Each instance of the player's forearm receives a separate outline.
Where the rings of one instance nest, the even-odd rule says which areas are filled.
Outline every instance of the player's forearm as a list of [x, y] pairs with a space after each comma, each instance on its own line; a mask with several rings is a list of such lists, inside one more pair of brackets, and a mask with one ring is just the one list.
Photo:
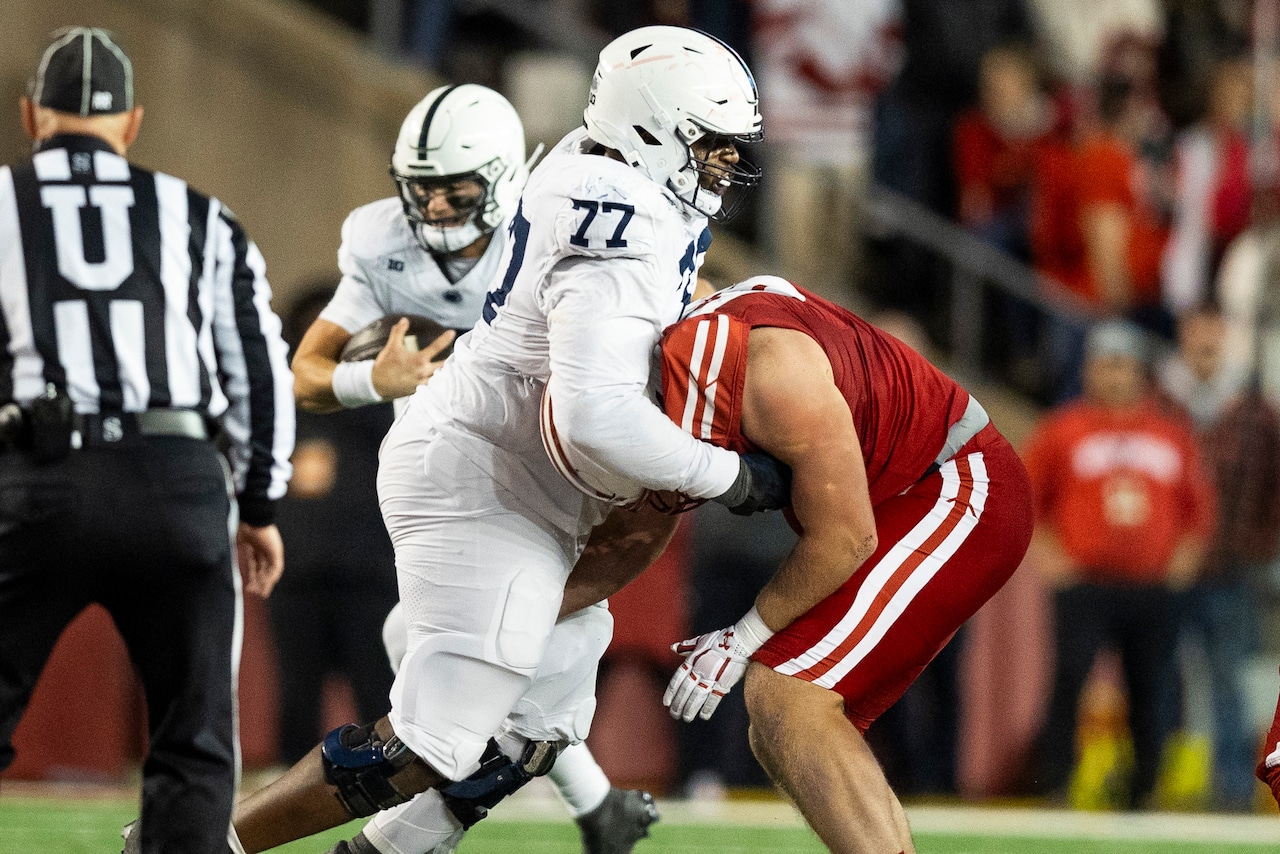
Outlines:
[[314, 356], [306, 358], [295, 358], [293, 363], [294, 379], [294, 395], [299, 408], [309, 412], [322, 413], [334, 412], [343, 408], [333, 391], [332, 381], [336, 362]]
[[770, 581], [763, 587], [755, 602], [757, 610], [766, 624], [774, 631], [780, 630], [838, 590], [874, 552], [878, 541], [874, 529], [867, 531], [850, 529], [823, 534], [806, 532], [802, 534], [796, 545]]
[[646, 305], [618, 305], [621, 292], [637, 283], [623, 280], [601, 281], [594, 277], [597, 268], [579, 265], [553, 278], [554, 292], [547, 297], [550, 374], [547, 389], [553, 404], [557, 431], [592, 462], [651, 490], [681, 492], [696, 498], [714, 498], [728, 491], [738, 477], [740, 466], [737, 454], [699, 442], [674, 424], [646, 395], [654, 349], [661, 323], [645, 316], [654, 307]]
[[637, 388], [616, 387], [608, 388], [560, 385], [553, 373], [552, 389], [557, 429], [580, 451], [594, 462], [651, 490], [680, 492], [698, 498], [714, 498], [724, 493], [735, 483], [739, 470], [738, 455], [695, 439], [678, 428]]
[[680, 517], [662, 513], [645, 505], [635, 510], [615, 508], [602, 524], [593, 529], [582, 555], [574, 567], [566, 584], [560, 612], [561, 618], [609, 597], [636, 578], [663, 553], [675, 531]]
[[847, 405], [834, 386], [821, 383], [792, 400], [779, 395], [779, 385], [796, 372], [814, 374], [818, 368], [785, 360], [774, 351], [774, 359], [764, 359], [765, 371], [749, 369], [742, 424], [747, 436], [792, 467], [791, 508], [802, 534], [790, 554], [756, 599], [757, 610], [772, 630], [779, 630], [832, 594], [875, 552], [878, 542], [875, 512], [870, 497], [860, 447]]

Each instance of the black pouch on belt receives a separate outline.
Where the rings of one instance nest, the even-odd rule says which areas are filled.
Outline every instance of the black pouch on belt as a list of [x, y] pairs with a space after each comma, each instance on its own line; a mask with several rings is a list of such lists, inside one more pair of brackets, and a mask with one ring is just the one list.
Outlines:
[[35, 460], [42, 463], [58, 461], [67, 457], [72, 449], [73, 415], [73, 404], [66, 392], [49, 383], [43, 395], [30, 401], [26, 408], [27, 427], [30, 435], [30, 447]]

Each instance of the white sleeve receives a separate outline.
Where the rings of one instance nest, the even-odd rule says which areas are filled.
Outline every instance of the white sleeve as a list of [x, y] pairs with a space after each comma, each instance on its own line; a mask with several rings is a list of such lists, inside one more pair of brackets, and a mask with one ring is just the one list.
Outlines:
[[338, 253], [338, 261], [342, 278], [332, 299], [318, 317], [333, 323], [352, 333], [389, 313], [378, 301], [363, 265], [352, 249], [353, 232], [356, 231], [353, 215], [349, 215], [342, 228], [342, 239]]
[[344, 276], [329, 303], [320, 314], [319, 318], [333, 323], [353, 334], [365, 326], [389, 313], [382, 308], [367, 283], [349, 276]]
[[695, 439], [671, 422], [646, 394], [654, 349], [661, 331], [661, 316], [654, 304], [653, 271], [645, 261], [632, 258], [592, 259], [564, 259], [552, 270], [542, 297], [547, 314], [550, 369], [547, 391], [554, 403], [557, 427], [577, 450], [597, 464], [650, 489], [678, 491], [697, 498], [713, 498], [730, 489], [739, 472], [739, 455]]

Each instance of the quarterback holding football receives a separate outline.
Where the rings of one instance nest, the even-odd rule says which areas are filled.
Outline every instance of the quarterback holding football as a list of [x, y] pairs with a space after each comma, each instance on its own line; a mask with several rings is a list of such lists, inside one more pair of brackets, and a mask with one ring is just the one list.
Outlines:
[[528, 175], [523, 126], [513, 107], [497, 92], [473, 83], [436, 89], [414, 107], [404, 120], [389, 163], [399, 194], [355, 209], [344, 222], [338, 258], [342, 278], [335, 296], [303, 338], [294, 357], [295, 395], [301, 408], [320, 412], [402, 398], [412, 393], [439, 368], [438, 356], [452, 343], [453, 334], [417, 341], [418, 353], [404, 347], [403, 338], [409, 331], [408, 319], [391, 327], [385, 346], [373, 357], [344, 362], [341, 354], [354, 335], [391, 317], [422, 316], [460, 335], [475, 323], [506, 246], [506, 231], [500, 227], [511, 214]]

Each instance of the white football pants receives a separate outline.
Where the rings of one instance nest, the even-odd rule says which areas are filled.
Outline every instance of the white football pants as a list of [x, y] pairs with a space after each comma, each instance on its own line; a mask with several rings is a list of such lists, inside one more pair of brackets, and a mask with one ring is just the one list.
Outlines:
[[442, 775], [458, 781], [475, 771], [489, 738], [503, 729], [532, 740], [577, 742], [586, 737], [593, 713], [596, 664], [611, 636], [612, 619], [604, 605], [590, 608], [556, 624], [564, 583], [587, 538], [555, 527], [483, 472], [434, 430], [392, 430], [383, 446], [378, 481], [380, 504], [395, 549], [401, 602], [407, 626], [406, 651], [392, 690], [391, 725], [407, 746]]

